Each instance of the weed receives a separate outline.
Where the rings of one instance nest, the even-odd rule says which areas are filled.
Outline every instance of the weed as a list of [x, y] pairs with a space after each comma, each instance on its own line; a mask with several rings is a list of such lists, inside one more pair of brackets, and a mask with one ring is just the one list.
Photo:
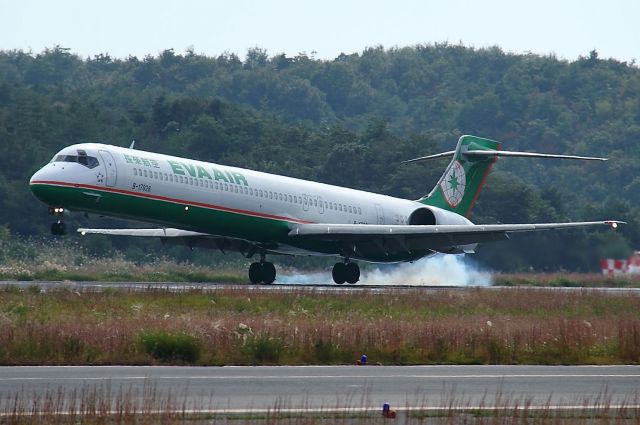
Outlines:
[[42, 291], [42, 287], [41, 289], [40, 285], [34, 284], [32, 284], [28, 286], [27, 291], [32, 294], [40, 294]]
[[281, 340], [277, 338], [265, 336], [262, 336], [252, 339], [248, 342], [247, 347], [252, 356], [253, 363], [258, 364], [278, 364], [283, 348], [283, 344]]
[[201, 353], [201, 347], [197, 338], [182, 332], [173, 334], [161, 330], [159, 331], [151, 331], [141, 333], [139, 338], [145, 352], [152, 357], [162, 362], [196, 363]]

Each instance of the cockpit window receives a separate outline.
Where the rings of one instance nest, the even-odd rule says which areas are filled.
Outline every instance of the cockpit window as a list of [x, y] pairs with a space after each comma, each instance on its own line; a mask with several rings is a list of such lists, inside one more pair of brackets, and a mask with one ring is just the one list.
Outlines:
[[94, 157], [80, 154], [82, 155], [59, 155], [54, 158], [52, 162], [76, 162], [87, 167], [91, 169], [97, 167], [99, 164], [98, 160]]

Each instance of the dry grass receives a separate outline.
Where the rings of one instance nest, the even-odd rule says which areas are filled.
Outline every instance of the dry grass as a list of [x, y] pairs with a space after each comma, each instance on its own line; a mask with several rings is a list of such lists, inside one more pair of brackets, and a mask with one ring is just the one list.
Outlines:
[[111, 252], [105, 257], [92, 256], [74, 240], [30, 240], [4, 239], [0, 238], [0, 279], [30, 281], [46, 280], [95, 281], [180, 282], [220, 282], [243, 283], [247, 280], [245, 272], [237, 272], [242, 268], [198, 266], [190, 263], [177, 263], [174, 259], [163, 257], [145, 257], [143, 262], [126, 259], [122, 251]]
[[[61, 289], [43, 293], [35, 286], [22, 291], [8, 286], [0, 295], [0, 364], [186, 364], [210, 365], [251, 364], [350, 364], [365, 352], [373, 364], [612, 364], [640, 362], [640, 295], [633, 293], [610, 293], [583, 290], [557, 291], [524, 288], [426, 291], [418, 289], [407, 291], [389, 290], [382, 292], [363, 290], [329, 293], [308, 289], [281, 291], [256, 291], [242, 287], [210, 291], [192, 290], [177, 293], [160, 290], [141, 292], [111, 289], [101, 293]], [[143, 338], [156, 335], [168, 355], [154, 355], [153, 340]]]
[[622, 288], [631, 287], [640, 287], [640, 275], [605, 275], [598, 273], [587, 274], [579, 273], [538, 273], [534, 274], [528, 273], [516, 273], [508, 274], [498, 273], [492, 275], [495, 286], [538, 286], [561, 287], [618, 287]]
[[212, 409], [213, 400], [189, 403], [186, 397], [157, 391], [154, 386], [147, 384], [141, 389], [113, 389], [107, 385], [87, 386], [77, 391], [66, 393], [61, 389], [46, 389], [34, 394], [17, 391], [0, 395], [0, 424], [20, 425], [25, 424], [253, 424], [279, 424], [302, 425], [339, 424], [349, 425], [364, 424], [381, 424], [393, 422], [408, 424], [465, 424], [490, 425], [504, 424], [640, 424], [640, 407], [637, 400], [628, 400], [615, 406], [605, 394], [595, 395], [592, 400], [583, 400], [576, 406], [533, 405], [530, 400], [514, 399], [499, 393], [491, 401], [473, 405], [458, 399], [453, 394], [443, 394], [436, 405], [419, 394], [415, 394], [416, 403], [393, 407], [398, 412], [395, 420], [382, 417], [380, 409], [365, 404], [351, 403], [341, 407], [309, 408], [306, 404], [296, 405], [281, 399], [271, 407], [235, 413]]

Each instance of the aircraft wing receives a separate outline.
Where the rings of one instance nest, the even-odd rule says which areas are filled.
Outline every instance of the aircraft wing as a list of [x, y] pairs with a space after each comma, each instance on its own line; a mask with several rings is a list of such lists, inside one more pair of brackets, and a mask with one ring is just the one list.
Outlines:
[[76, 230], [83, 235], [90, 234], [98, 234], [124, 236], [149, 237], [163, 237], [168, 238], [183, 237], [212, 236], [210, 234], [188, 231], [179, 229], [171, 228], [129, 229], [102, 229], [80, 228]]
[[138, 229], [134, 228], [122, 229], [78, 228], [77, 232], [83, 235], [90, 234], [99, 234], [115, 236], [154, 237], [158, 237], [164, 243], [175, 245], [184, 245], [190, 248], [196, 247], [201, 248], [217, 249], [223, 252], [230, 251], [234, 251], [239, 252], [248, 257], [259, 251], [274, 252], [270, 250], [249, 241], [204, 233], [172, 228], [156, 228]]
[[472, 252], [473, 244], [508, 239], [508, 233], [572, 228], [605, 225], [615, 228], [624, 222], [608, 220], [607, 221], [527, 224], [454, 225], [386, 225], [350, 224], [298, 224], [289, 231], [289, 236], [320, 240], [349, 243], [353, 244], [353, 250], [370, 244], [382, 246], [392, 251], [405, 250], [430, 249], [442, 252], [453, 252], [459, 247], [458, 252]]

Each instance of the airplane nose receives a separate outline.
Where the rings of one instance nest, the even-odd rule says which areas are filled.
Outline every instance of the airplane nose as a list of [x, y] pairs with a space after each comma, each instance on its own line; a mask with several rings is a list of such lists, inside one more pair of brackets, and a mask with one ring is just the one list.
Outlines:
[[39, 182], [37, 181], [42, 181], [43, 170], [41, 169], [39, 170], [31, 176], [29, 183], [31, 188], [33, 188], [34, 183]]
[[51, 170], [47, 169], [47, 165], [33, 174], [30, 179], [29, 183], [29, 187], [34, 196], [44, 202], [51, 203], [50, 194], [48, 189], [51, 178]]

